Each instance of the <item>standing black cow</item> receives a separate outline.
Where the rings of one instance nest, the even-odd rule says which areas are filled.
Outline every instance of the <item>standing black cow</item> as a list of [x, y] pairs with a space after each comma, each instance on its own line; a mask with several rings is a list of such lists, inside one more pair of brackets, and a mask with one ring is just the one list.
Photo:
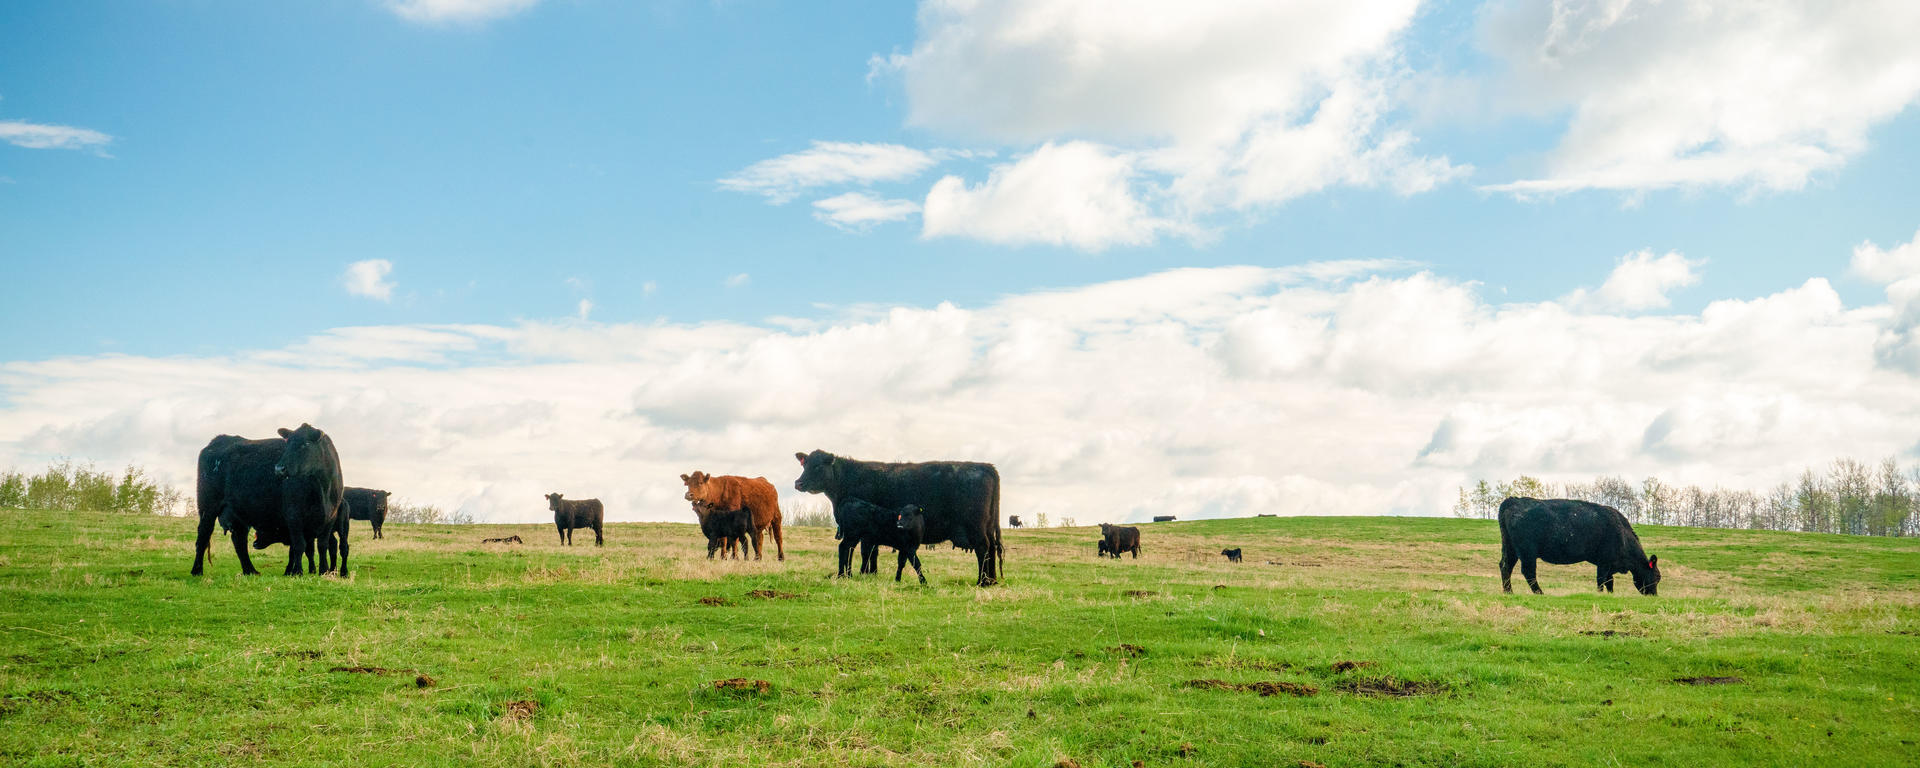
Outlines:
[[920, 507], [924, 516], [924, 545], [949, 540], [956, 548], [974, 551], [978, 563], [978, 586], [988, 586], [1001, 580], [1001, 562], [1004, 556], [999, 523], [1000, 476], [992, 464], [969, 462], [884, 463], [843, 458], [817, 449], [809, 454], [794, 454], [804, 469], [793, 485], [798, 491], [825, 494], [837, 509], [843, 499], [861, 499], [888, 509], [910, 504]]
[[1102, 536], [1108, 552], [1113, 558], [1118, 559], [1122, 553], [1131, 551], [1135, 559], [1139, 558], [1140, 548], [1140, 532], [1137, 527], [1129, 526], [1119, 526], [1107, 523], [1100, 523]]
[[862, 550], [862, 574], [877, 572], [877, 551], [881, 545], [897, 550], [896, 582], [901, 580], [905, 566], [911, 562], [922, 584], [926, 583], [917, 554], [925, 535], [925, 518], [919, 507], [909, 504], [892, 509], [887, 509], [858, 498], [846, 498], [833, 505], [840, 540], [838, 576], [849, 576], [851, 551], [857, 544]]
[[1656, 595], [1660, 575], [1656, 557], [1648, 557], [1626, 517], [1613, 508], [1585, 501], [1561, 499], [1545, 500], [1509, 497], [1500, 504], [1498, 517], [1502, 540], [1501, 572], [1503, 592], [1512, 592], [1510, 579], [1514, 563], [1520, 563], [1523, 576], [1535, 594], [1543, 593], [1536, 580], [1536, 558], [1554, 564], [1594, 563], [1598, 590], [1612, 591], [1614, 573], [1630, 572], [1636, 588], [1643, 594]]
[[1236, 563], [1243, 561], [1242, 548], [1234, 548], [1232, 549], [1223, 549], [1220, 554], [1227, 557], [1228, 561]]
[[572, 531], [577, 528], [590, 528], [594, 530], [596, 547], [603, 545], [602, 530], [604, 508], [599, 499], [571, 500], [564, 500], [561, 493], [550, 493], [545, 495], [549, 502], [550, 508], [555, 514], [555, 522], [561, 541], [569, 547], [572, 543]]
[[346, 575], [346, 540], [339, 528], [343, 490], [338, 455], [329, 436], [307, 423], [296, 430], [279, 429], [280, 437], [253, 441], [227, 434], [216, 437], [199, 453], [196, 501], [200, 516], [192, 574], [200, 575], [216, 522], [227, 527], [244, 574], [257, 574], [245, 545], [248, 530], [259, 529], [259, 538], [269, 543], [286, 542], [290, 550], [285, 575], [299, 575], [301, 556], [312, 558], [322, 539], [338, 535], [338, 573]]
[[692, 506], [700, 523], [701, 529], [708, 542], [708, 557], [713, 560], [716, 550], [720, 553], [721, 559], [741, 559], [747, 550], [750, 534], [753, 529], [751, 509], [743, 508], [733, 510], [719, 510], [700, 501], [693, 501]]
[[349, 518], [353, 520], [364, 520], [370, 523], [374, 539], [383, 538], [382, 528], [388, 511], [389, 491], [354, 487], [347, 487], [345, 491], [345, 502], [349, 509]]

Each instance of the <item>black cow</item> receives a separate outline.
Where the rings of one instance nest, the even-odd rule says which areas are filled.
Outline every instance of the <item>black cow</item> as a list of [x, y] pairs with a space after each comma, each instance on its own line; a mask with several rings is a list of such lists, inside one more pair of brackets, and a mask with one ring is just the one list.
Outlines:
[[1220, 554], [1227, 557], [1229, 562], [1237, 563], [1242, 561], [1242, 548], [1234, 548], [1232, 549], [1223, 549]]
[[348, 517], [352, 520], [364, 520], [370, 523], [374, 539], [383, 538], [382, 528], [388, 511], [389, 491], [354, 487], [347, 487], [345, 491], [345, 502], [349, 509]]
[[1131, 552], [1136, 560], [1139, 556], [1140, 550], [1140, 532], [1137, 527], [1129, 526], [1119, 526], [1107, 523], [1100, 523], [1102, 537], [1109, 554], [1117, 560], [1123, 552]]
[[1154, 516], [1151, 521], [1157, 523], [1164, 522], [1171, 522], [1176, 520], [1176, 516], [1166, 515]]
[[716, 551], [720, 552], [721, 559], [726, 559], [730, 556], [736, 559], [741, 558], [747, 550], [753, 528], [751, 510], [745, 507], [733, 510], [719, 510], [695, 500], [692, 505], [708, 543], [708, 558], [713, 559]]
[[1514, 564], [1519, 561], [1523, 576], [1535, 594], [1543, 593], [1536, 580], [1536, 558], [1554, 564], [1594, 563], [1598, 590], [1612, 591], [1614, 573], [1630, 572], [1636, 588], [1643, 594], [1656, 595], [1660, 575], [1656, 558], [1647, 556], [1629, 521], [1614, 508], [1585, 501], [1563, 499], [1543, 500], [1509, 497], [1500, 504], [1498, 517], [1502, 540], [1501, 571], [1503, 592], [1512, 592], [1510, 578]]
[[602, 530], [604, 508], [599, 499], [564, 500], [561, 493], [550, 493], [545, 496], [549, 502], [550, 508], [555, 514], [555, 522], [561, 541], [570, 547], [572, 543], [572, 530], [579, 528], [590, 528], [594, 530], [596, 547], [603, 545]]
[[1103, 538], [1097, 544], [1098, 556], [1105, 557], [1112, 553], [1108, 541]]
[[889, 463], [854, 460], [816, 450], [809, 454], [794, 454], [804, 469], [793, 485], [798, 491], [825, 494], [837, 509], [843, 499], [860, 499], [892, 510], [910, 504], [920, 507], [924, 517], [923, 545], [949, 541], [955, 547], [976, 553], [979, 587], [999, 582], [1004, 554], [999, 523], [1000, 475], [992, 464], [969, 462]]
[[228, 528], [243, 574], [258, 574], [246, 549], [247, 531], [257, 529], [259, 539], [268, 543], [287, 542], [290, 558], [284, 575], [300, 575], [300, 557], [307, 556], [310, 570], [316, 548], [326, 555], [333, 548], [322, 545], [327, 538], [337, 538], [338, 564], [324, 563], [323, 571], [332, 570], [347, 576], [347, 545], [340, 506], [344, 493], [338, 455], [329, 436], [307, 423], [295, 430], [279, 429], [280, 437], [253, 441], [225, 434], [212, 439], [199, 454], [196, 501], [200, 516], [192, 574], [200, 575], [216, 522]]
[[917, 553], [925, 537], [925, 516], [918, 506], [910, 504], [890, 509], [855, 498], [848, 498], [834, 504], [834, 513], [840, 539], [837, 577], [849, 576], [851, 551], [857, 544], [862, 550], [862, 573], [877, 573], [877, 553], [880, 546], [891, 547], [897, 551], [896, 581], [901, 581], [905, 565], [911, 562], [922, 585], [926, 582]]
[[1009, 527], [1018, 528], [1023, 527], [1023, 523], [1017, 515], [1009, 516]]

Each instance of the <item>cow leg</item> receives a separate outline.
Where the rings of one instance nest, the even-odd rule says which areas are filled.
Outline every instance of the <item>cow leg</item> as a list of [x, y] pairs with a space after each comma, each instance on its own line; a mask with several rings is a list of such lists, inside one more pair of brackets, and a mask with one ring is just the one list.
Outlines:
[[1613, 586], [1614, 574], [1605, 568], [1600, 566], [1596, 566], [1598, 591], [1613, 592]]
[[302, 557], [307, 554], [310, 541], [298, 525], [289, 524], [288, 533], [288, 546], [290, 555], [288, 564], [282, 573], [287, 576], [297, 576], [302, 574]]
[[1523, 576], [1534, 594], [1544, 594], [1537, 582], [1536, 577], [1536, 558], [1528, 557], [1521, 560], [1521, 568]]
[[715, 539], [709, 538], [708, 543], [708, 552], [707, 556], [709, 560], [715, 559], [715, 552], [721, 548], [719, 544]]
[[199, 522], [196, 535], [196, 552], [192, 568], [191, 574], [195, 576], [203, 575], [203, 564], [209, 552], [211, 536], [217, 516], [202, 515]]
[[602, 526], [598, 524], [594, 525], [595, 539], [595, 546], [603, 546]]
[[[349, 528], [344, 519], [338, 528], [338, 560], [336, 564], [336, 575], [342, 578], [348, 577], [348, 568], [347, 564], [349, 549], [348, 538]], [[344, 515], [348, 513], [343, 509], [340, 514]]]
[[762, 534], [761, 529], [748, 525], [753, 552], [753, 559], [757, 561], [762, 558]]
[[842, 540], [838, 546], [838, 556], [836, 578], [845, 578], [852, 575], [852, 551], [859, 543], [858, 539], [848, 538]]
[[895, 582], [901, 581], [904, 569], [907, 563], [908, 555], [906, 549], [899, 549], [897, 552], [897, 560]]
[[775, 518], [771, 526], [772, 535], [776, 543], [778, 560], [784, 561], [784, 548], [782, 528], [782, 523], [779, 518]]
[[862, 565], [860, 571], [862, 575], [872, 574], [877, 576], [878, 570], [878, 558], [879, 544], [871, 541], [863, 541], [861, 549], [862, 555]]
[[252, 564], [248, 550], [247, 539], [248, 527], [244, 524], [238, 524], [229, 532], [238, 558], [242, 566], [242, 575], [259, 575], [259, 571]]
[[994, 571], [993, 555], [990, 549], [990, 545], [983, 545], [975, 550], [978, 568], [978, 575], [977, 586], [983, 587], [992, 585], [995, 581], [992, 575]]
[[1500, 563], [1501, 579], [1504, 593], [1511, 593], [1511, 575], [1514, 567], [1518, 560], [1518, 556], [1510, 550], [1503, 550]]

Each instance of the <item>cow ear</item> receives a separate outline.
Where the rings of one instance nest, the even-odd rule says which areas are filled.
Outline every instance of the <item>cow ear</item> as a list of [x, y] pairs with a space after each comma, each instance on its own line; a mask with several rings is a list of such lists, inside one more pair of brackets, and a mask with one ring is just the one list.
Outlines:
[[797, 451], [794, 455], [799, 462], [804, 466], [806, 459], [806, 454]]
[[284, 428], [279, 428], [277, 431], [279, 435], [283, 438], [287, 438], [291, 436], [292, 432], [291, 430]]
[[1650, 556], [1647, 564], [1649, 568], [1657, 568], [1657, 556]]
[[682, 473], [680, 476], [684, 483], [690, 479], [690, 475]]

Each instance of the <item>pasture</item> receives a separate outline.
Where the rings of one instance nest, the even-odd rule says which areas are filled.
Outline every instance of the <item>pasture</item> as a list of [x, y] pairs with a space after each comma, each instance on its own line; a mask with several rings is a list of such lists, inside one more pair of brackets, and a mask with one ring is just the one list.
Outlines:
[[[552, 526], [388, 526], [382, 541], [355, 522], [352, 579], [240, 575], [224, 538], [203, 578], [189, 577], [193, 521], [142, 515], [7, 511], [0, 526], [0, 762], [9, 765], [539, 765], [1504, 766], [1897, 765], [1920, 756], [1920, 540], [1641, 526], [1640, 536], [1665, 570], [1660, 597], [1594, 594], [1591, 567], [1541, 565], [1544, 596], [1499, 593], [1497, 532], [1492, 521], [1370, 518], [1262, 518], [1144, 525], [1141, 559], [1096, 559], [1096, 529], [1006, 529], [1006, 584], [976, 589], [973, 555], [938, 545], [921, 551], [931, 586], [892, 582], [893, 553], [882, 552], [883, 576], [835, 580], [832, 530], [789, 526], [786, 562], [710, 562], [694, 524], [608, 524], [605, 548], [557, 546]], [[480, 544], [482, 538], [518, 535], [525, 545]], [[1245, 563], [1228, 564], [1218, 551], [1244, 547]]]

